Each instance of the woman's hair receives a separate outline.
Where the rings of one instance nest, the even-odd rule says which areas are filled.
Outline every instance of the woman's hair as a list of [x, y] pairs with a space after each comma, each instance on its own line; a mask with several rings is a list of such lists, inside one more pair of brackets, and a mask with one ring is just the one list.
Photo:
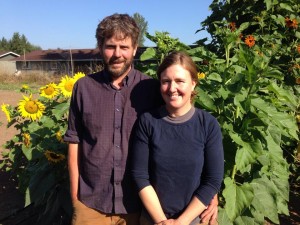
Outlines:
[[127, 14], [114, 14], [105, 18], [99, 23], [97, 28], [96, 31], [96, 36], [98, 47], [103, 46], [105, 39], [108, 39], [114, 36], [118, 38], [123, 39], [128, 37], [131, 38], [133, 46], [137, 46], [139, 37], [140, 30], [136, 23], [134, 19]]
[[[161, 77], [161, 73], [171, 66], [176, 65], [180, 65], [190, 73], [191, 78], [196, 84], [197, 86], [198, 82], [198, 72], [197, 67], [193, 60], [192, 59], [187, 53], [180, 51], [174, 51], [172, 52], [166, 56], [158, 68], [157, 72], [157, 76], [160, 81]], [[196, 96], [197, 92], [194, 90], [191, 95], [191, 101], [193, 101], [195, 96]]]
[[190, 73], [191, 77], [192, 80], [196, 82], [197, 85], [198, 81], [198, 72], [197, 67], [193, 60], [192, 59], [187, 53], [180, 51], [176, 51], [172, 52], [164, 58], [164, 59], [158, 68], [157, 72], [157, 76], [159, 79], [159, 81], [161, 77], [161, 73], [168, 68], [173, 65], [180, 65]]

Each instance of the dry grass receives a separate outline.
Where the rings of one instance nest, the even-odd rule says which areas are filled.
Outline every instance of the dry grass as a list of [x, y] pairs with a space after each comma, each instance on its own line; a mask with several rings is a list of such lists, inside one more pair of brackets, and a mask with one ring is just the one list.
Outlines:
[[61, 76], [54, 75], [49, 73], [45, 73], [37, 71], [22, 71], [22, 73], [17, 76], [13, 74], [9, 74], [0, 71], [0, 89], [3, 90], [15, 90], [20, 89], [22, 85], [26, 84], [32, 88], [37, 87], [39, 87], [43, 85], [49, 84], [50, 82], [59, 83]]

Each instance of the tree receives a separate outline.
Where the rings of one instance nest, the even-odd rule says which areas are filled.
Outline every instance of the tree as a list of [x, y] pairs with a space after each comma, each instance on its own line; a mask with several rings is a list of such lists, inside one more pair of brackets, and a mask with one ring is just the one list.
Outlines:
[[0, 41], [0, 50], [4, 51], [3, 50], [5, 51], [9, 49], [9, 44], [7, 40], [3, 37], [2, 38]]
[[41, 48], [41, 47], [31, 44], [27, 39], [24, 34], [20, 35], [19, 32], [15, 32], [10, 40], [7, 40], [3, 37], [0, 42], [0, 50], [11, 51], [20, 54], [24, 54], [24, 52], [30, 52], [34, 50], [40, 50]]
[[143, 16], [138, 13], [134, 13], [133, 17], [135, 21], [140, 29], [139, 41], [138, 45], [141, 47], [144, 46], [145, 38], [145, 34], [148, 30], [148, 23]]

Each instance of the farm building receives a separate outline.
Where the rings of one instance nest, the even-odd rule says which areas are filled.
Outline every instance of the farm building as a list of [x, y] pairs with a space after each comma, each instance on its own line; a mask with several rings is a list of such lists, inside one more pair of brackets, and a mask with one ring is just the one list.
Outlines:
[[20, 56], [19, 54], [9, 51], [0, 51], [0, 72], [3, 74], [14, 74], [16, 70], [16, 62], [12, 60]]
[[[58, 49], [54, 50], [38, 50], [30, 52], [13, 59], [16, 64], [16, 69], [19, 71], [32, 71], [45, 72], [59, 75], [62, 74], [72, 74], [80, 71], [88, 74], [101, 69], [102, 61], [100, 53], [98, 49], [73, 49], [65, 50]], [[138, 61], [141, 54], [147, 48], [143, 47], [140, 47], [134, 59]]]

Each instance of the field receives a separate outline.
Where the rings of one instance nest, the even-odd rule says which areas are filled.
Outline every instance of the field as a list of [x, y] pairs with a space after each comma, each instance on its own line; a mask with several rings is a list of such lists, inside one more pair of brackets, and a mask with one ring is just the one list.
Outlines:
[[[18, 191], [17, 186], [17, 181], [13, 174], [6, 172], [3, 169], [0, 173], [0, 224], [7, 225], [21, 225], [30, 224], [27, 220], [30, 215], [26, 212], [24, 213], [23, 207], [24, 203], [22, 194]], [[300, 186], [299, 181], [296, 180], [296, 176], [291, 176], [290, 189], [290, 200], [289, 204], [290, 216], [283, 216], [280, 218], [281, 224], [286, 225], [293, 225], [300, 224]], [[0, 86], [0, 104], [4, 103], [9, 104], [16, 106], [18, 102], [22, 97], [22, 93], [15, 91], [15, 88], [8, 88], [2, 91]], [[4, 113], [0, 112], [0, 124], [3, 124], [0, 127], [1, 131], [0, 140], [0, 146], [1, 144], [0, 152], [4, 150], [2, 146], [6, 141], [13, 137], [13, 136], [17, 131], [12, 127], [8, 129], [6, 127], [7, 122]], [[1, 161], [1, 153], [0, 155], [0, 163]], [[265, 223], [270, 225], [273, 223]]]

